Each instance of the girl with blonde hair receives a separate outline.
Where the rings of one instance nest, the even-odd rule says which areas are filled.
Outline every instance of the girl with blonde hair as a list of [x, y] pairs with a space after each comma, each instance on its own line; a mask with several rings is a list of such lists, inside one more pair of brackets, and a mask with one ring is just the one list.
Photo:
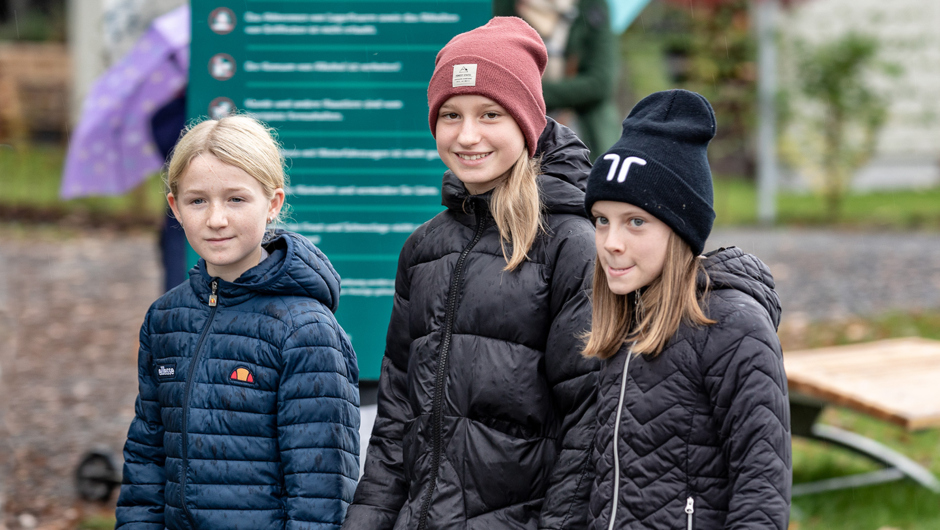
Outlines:
[[583, 528], [590, 479], [589, 450], [593, 433], [596, 362], [579, 356], [578, 336], [587, 329], [591, 310], [581, 283], [592, 271], [593, 230], [583, 211], [583, 188], [590, 166], [586, 148], [570, 130], [546, 118], [540, 78], [547, 60], [546, 49], [536, 32], [519, 18], [497, 17], [484, 26], [454, 37], [439, 53], [428, 89], [429, 123], [440, 156], [449, 169], [443, 178], [443, 203], [447, 209], [417, 229], [408, 239], [400, 254], [393, 308], [380, 380], [377, 415], [362, 478], [344, 524], [346, 529]]
[[638, 103], [624, 121], [621, 139], [600, 158], [590, 174], [584, 207], [595, 221], [597, 259], [594, 273], [592, 326], [584, 352], [587, 357], [602, 359], [597, 410], [598, 427], [593, 454], [594, 471], [588, 528], [595, 530], [632, 529], [691, 529], [754, 528], [784, 530], [788, 527], [791, 463], [787, 386], [776, 328], [781, 314], [770, 271], [760, 260], [733, 247], [701, 255], [714, 220], [712, 183], [706, 148], [715, 133], [715, 118], [710, 105], [702, 96], [681, 89], [652, 94]]
[[141, 327], [138, 360], [139, 393], [124, 452], [123, 484], [117, 506], [117, 528], [230, 528], [339, 527], [353, 494], [358, 473], [359, 423], [358, 367], [352, 345], [334, 317], [340, 293], [340, 279], [327, 258], [307, 239], [291, 232], [267, 229], [284, 207], [284, 171], [278, 145], [267, 128], [249, 117], [234, 116], [197, 123], [184, 134], [173, 152], [167, 176], [168, 202], [199, 259], [186, 282], [167, 292], [151, 306]]

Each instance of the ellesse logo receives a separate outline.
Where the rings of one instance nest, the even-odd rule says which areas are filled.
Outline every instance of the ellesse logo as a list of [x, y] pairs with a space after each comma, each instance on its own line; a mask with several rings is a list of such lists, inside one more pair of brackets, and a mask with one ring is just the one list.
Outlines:
[[175, 363], [158, 363], [156, 366], [156, 370], [157, 376], [159, 380], [172, 380], [176, 378], [176, 367]]
[[229, 379], [233, 382], [238, 382], [243, 383], [254, 384], [255, 382], [254, 377], [252, 373], [248, 368], [244, 367], [239, 367], [231, 372]]

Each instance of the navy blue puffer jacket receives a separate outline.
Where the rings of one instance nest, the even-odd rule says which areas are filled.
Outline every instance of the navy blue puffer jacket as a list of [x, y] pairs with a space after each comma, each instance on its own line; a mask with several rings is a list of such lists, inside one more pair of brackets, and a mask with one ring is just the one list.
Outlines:
[[325, 256], [307, 239], [289, 232], [277, 232], [263, 244], [271, 256], [232, 283], [209, 277], [202, 259], [190, 273], [190, 279], [153, 303], [140, 330], [139, 394], [125, 449], [124, 482], [117, 505], [117, 529], [315, 529], [338, 528], [352, 499], [358, 477], [359, 427], [358, 366], [351, 344], [334, 317], [340, 291], [340, 279]]

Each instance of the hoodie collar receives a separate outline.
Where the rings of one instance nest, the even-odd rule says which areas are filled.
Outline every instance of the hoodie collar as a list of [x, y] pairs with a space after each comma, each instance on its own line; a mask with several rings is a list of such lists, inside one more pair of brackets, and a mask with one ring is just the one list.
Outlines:
[[711, 290], [732, 289], [745, 293], [758, 302], [767, 312], [776, 328], [779, 324], [782, 310], [779, 298], [774, 289], [775, 285], [774, 280], [768, 267], [758, 258], [735, 247], [717, 249], [707, 254], [704, 264], [705, 274], [698, 278], [699, 289], [704, 288], [707, 282]]
[[[269, 254], [268, 258], [244, 273], [232, 283], [218, 279], [219, 305], [229, 306], [241, 303], [258, 294], [304, 296], [316, 299], [335, 312], [338, 306], [340, 290], [340, 277], [324, 254], [305, 237], [281, 229], [267, 233], [262, 245]], [[199, 298], [207, 303], [213, 279], [207, 271], [205, 260], [201, 258], [190, 272], [190, 284]]]

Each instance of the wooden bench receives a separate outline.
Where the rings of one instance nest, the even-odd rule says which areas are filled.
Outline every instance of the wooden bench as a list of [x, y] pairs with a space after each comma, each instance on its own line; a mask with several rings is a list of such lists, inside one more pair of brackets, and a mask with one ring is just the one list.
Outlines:
[[878, 483], [907, 477], [940, 494], [940, 482], [926, 469], [904, 456], [874, 441], [851, 432], [817, 423], [819, 415], [827, 404], [841, 406], [914, 430], [940, 427], [940, 341], [918, 338], [902, 338], [850, 345], [799, 351], [785, 352], [784, 359], [790, 395], [792, 435], [830, 442], [886, 465], [885, 470], [793, 486], [793, 496]]

